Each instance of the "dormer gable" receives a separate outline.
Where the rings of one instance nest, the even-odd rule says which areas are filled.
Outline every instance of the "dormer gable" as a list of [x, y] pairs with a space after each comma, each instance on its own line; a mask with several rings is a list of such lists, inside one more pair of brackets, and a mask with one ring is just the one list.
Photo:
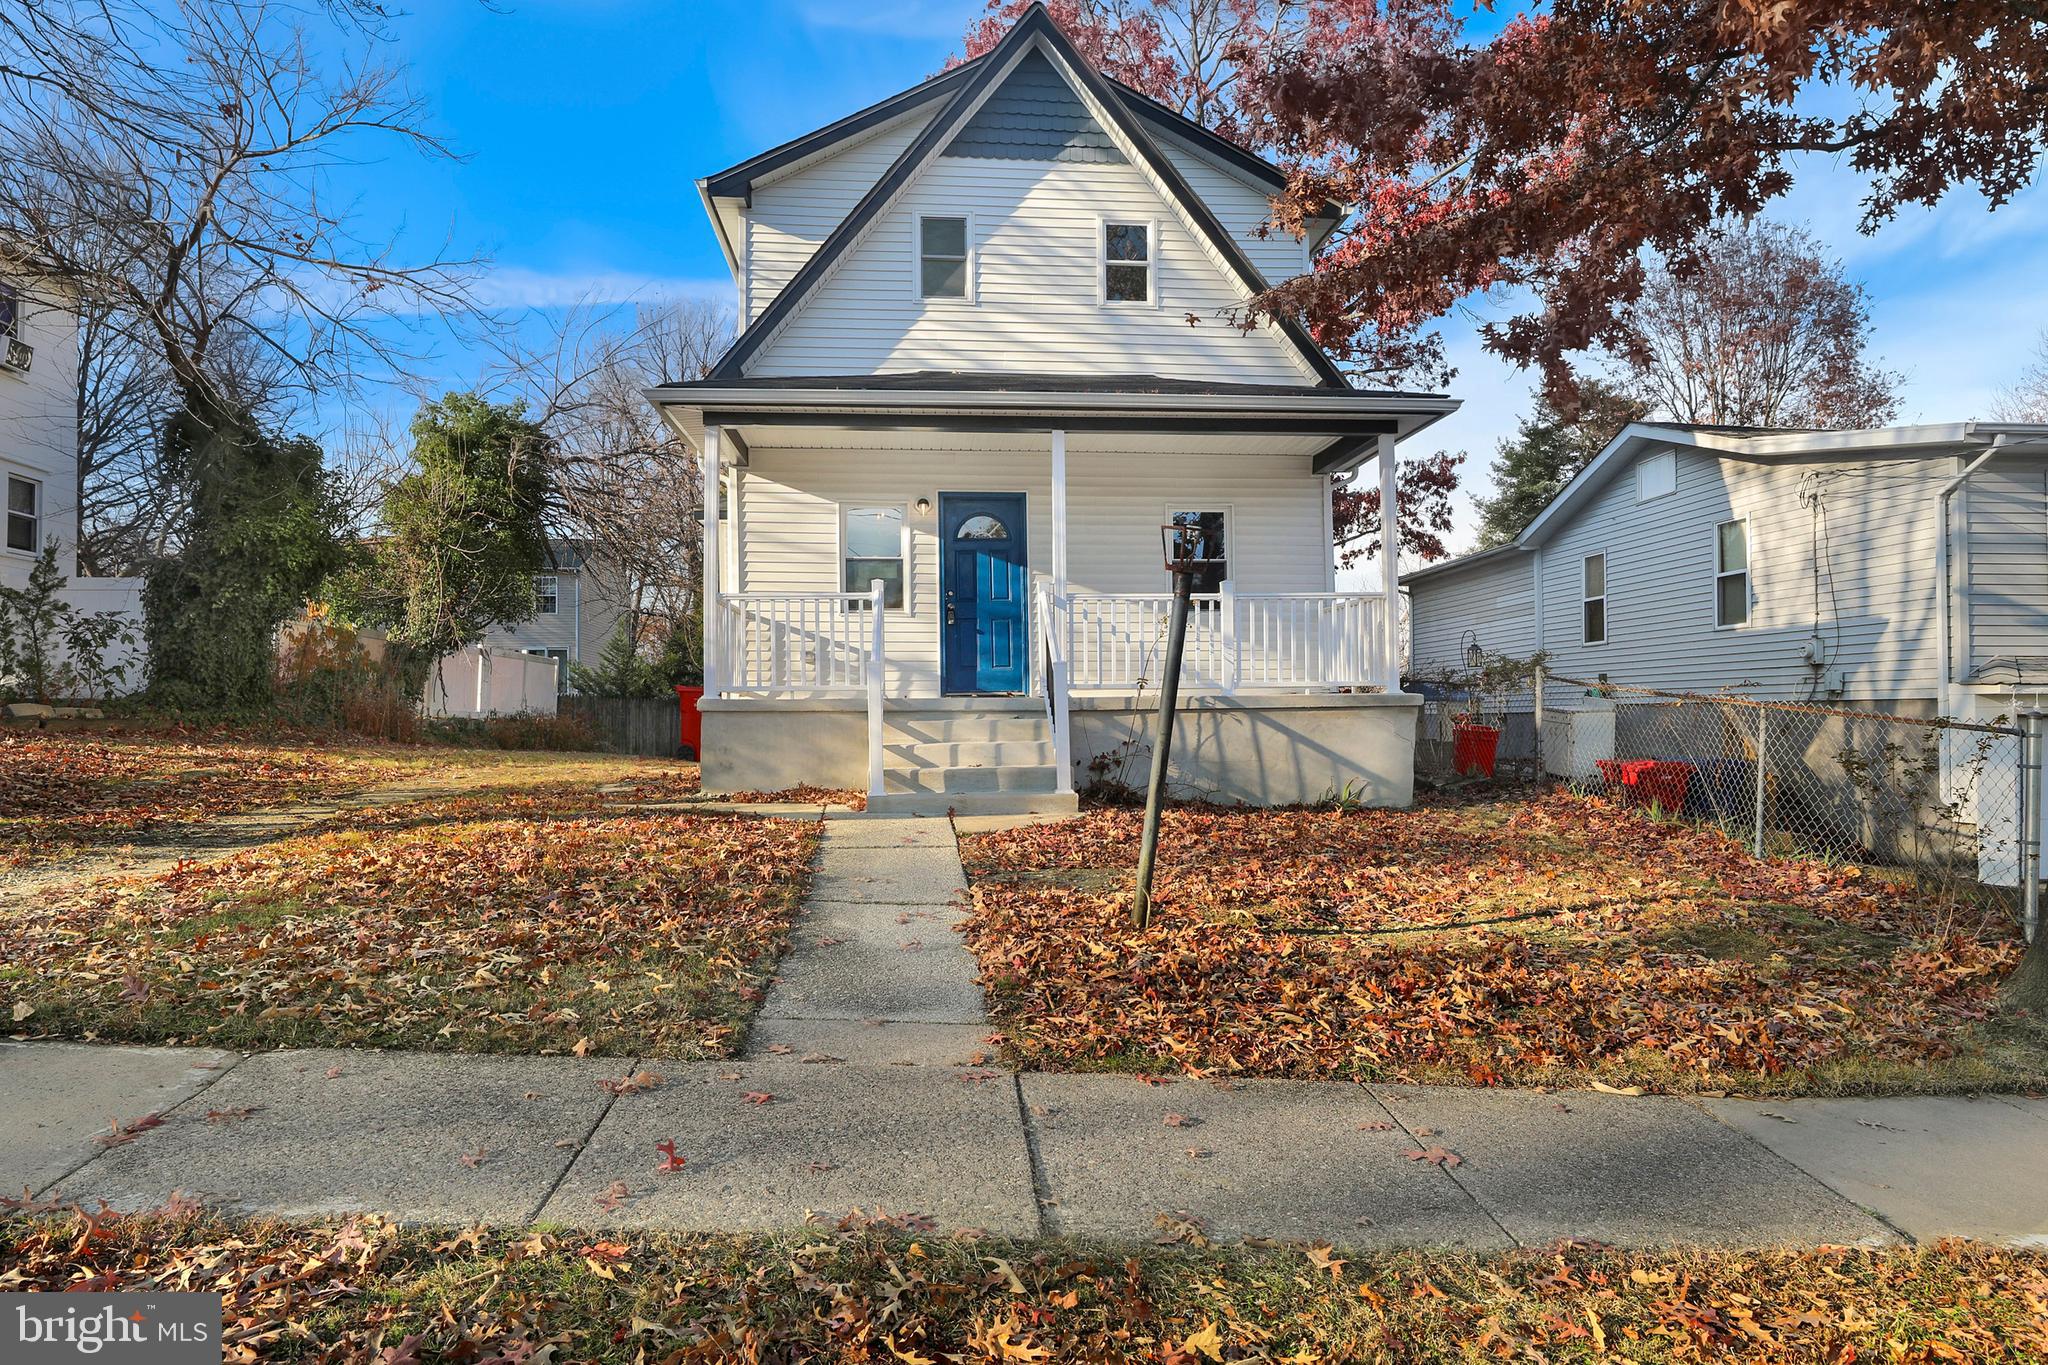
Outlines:
[[[1215, 138], [1172, 112], [1114, 86], [1085, 63], [1040, 8], [1033, 8], [991, 53], [884, 105], [860, 127], [842, 129], [840, 152], [801, 138], [768, 156], [781, 164], [737, 167], [703, 183], [714, 209], [744, 187], [740, 275], [746, 281], [755, 238], [777, 259], [803, 261], [765, 304], [759, 283], [748, 280], [747, 327], [717, 369], [720, 375], [874, 372], [982, 366], [974, 352], [993, 341], [1025, 347], [1037, 369], [1064, 355], [1076, 367], [1159, 356], [1158, 370], [1194, 378], [1343, 386], [1341, 374], [1292, 322], [1240, 327], [1233, 316], [1251, 296], [1306, 267], [1308, 251], [1299, 241], [1255, 238], [1264, 203], [1241, 149], [1224, 153], [1200, 144]], [[940, 242], [957, 268], [962, 239], [973, 286], [947, 316], [918, 293], [920, 241]], [[1102, 278], [1137, 279], [1139, 272], [1104, 267], [1103, 252], [1141, 253], [1157, 284], [1148, 318], [1102, 292]], [[786, 206], [802, 201], [814, 224], [839, 208], [821, 202], [866, 186], [814, 249]], [[1227, 203], [1234, 225], [1227, 230], [1190, 178]], [[1253, 263], [1240, 234], [1276, 267], [1270, 276]]]

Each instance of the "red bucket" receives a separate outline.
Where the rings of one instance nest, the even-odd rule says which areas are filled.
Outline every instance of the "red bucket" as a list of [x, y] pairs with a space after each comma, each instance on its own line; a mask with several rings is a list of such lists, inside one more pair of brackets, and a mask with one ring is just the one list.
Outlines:
[[1497, 749], [1501, 729], [1496, 726], [1476, 724], [1457, 724], [1453, 726], [1454, 749], [1454, 767], [1459, 775], [1493, 777], [1495, 773]]
[[682, 757], [697, 761], [701, 755], [701, 715], [699, 707], [703, 694], [703, 687], [677, 685], [674, 689], [679, 703], [679, 747]]

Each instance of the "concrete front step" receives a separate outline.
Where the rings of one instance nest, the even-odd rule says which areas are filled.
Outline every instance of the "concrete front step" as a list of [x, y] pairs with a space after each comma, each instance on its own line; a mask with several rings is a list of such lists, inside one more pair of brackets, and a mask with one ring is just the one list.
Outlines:
[[1048, 764], [956, 767], [940, 766], [906, 768], [890, 767], [884, 770], [884, 791], [894, 793], [942, 795], [1001, 792], [1052, 792], [1057, 786], [1056, 770]]
[[869, 798], [868, 811], [872, 815], [927, 816], [946, 816], [1070, 815], [1079, 811], [1076, 793], [1041, 792], [1001, 792], [938, 794], [891, 793]]
[[1048, 742], [1051, 738], [1050, 723], [1043, 713], [916, 712], [884, 711], [884, 744], [923, 744], [1021, 742], [1026, 743]]
[[885, 743], [885, 763], [898, 767], [917, 768], [950, 768], [1024, 766], [1048, 766], [1055, 762], [1055, 747], [1049, 740], [1029, 741], [1007, 741], [944, 743]]

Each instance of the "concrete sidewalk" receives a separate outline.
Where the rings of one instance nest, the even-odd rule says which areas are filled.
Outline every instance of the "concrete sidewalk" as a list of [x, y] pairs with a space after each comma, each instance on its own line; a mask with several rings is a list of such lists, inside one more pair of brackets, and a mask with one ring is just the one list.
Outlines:
[[[1151, 1240], [1189, 1214], [1219, 1238], [1263, 1237], [1365, 1246], [1539, 1246], [1567, 1236], [1625, 1245], [1859, 1243], [1958, 1235], [2048, 1245], [2048, 1102], [2013, 1098], [1746, 1102], [1305, 1082], [1153, 1083], [1111, 1075], [1008, 1074], [984, 1067], [801, 1060], [790, 1054], [711, 1063], [314, 1051], [237, 1054], [55, 1043], [0, 1043], [0, 1187], [127, 1209], [154, 1207], [178, 1190], [239, 1213], [317, 1216], [371, 1209], [434, 1222], [766, 1231], [861, 1211], [925, 1215], [941, 1228]], [[604, 1086], [646, 1066], [663, 1081], [618, 1097]], [[664, 1174], [657, 1146], [671, 1141], [683, 1168]], [[133, 1137], [103, 1146], [113, 1120]], [[162, 1124], [135, 1130], [132, 1121], [153, 1112]], [[1439, 1165], [1408, 1153], [1448, 1152]]]

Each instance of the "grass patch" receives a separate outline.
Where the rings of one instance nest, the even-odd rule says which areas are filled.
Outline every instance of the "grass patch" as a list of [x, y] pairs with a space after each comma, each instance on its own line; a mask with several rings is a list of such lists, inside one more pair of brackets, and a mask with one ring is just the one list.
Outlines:
[[963, 840], [976, 908], [967, 933], [987, 972], [991, 1004], [1012, 1062], [1032, 1067], [1540, 1085], [1640, 1085], [1661, 1090], [1769, 1095], [1927, 1093], [2048, 1086], [2048, 1030], [2005, 1009], [1998, 987], [2022, 954], [2015, 926], [1993, 913], [1964, 912], [1855, 865], [1759, 860], [1718, 830], [1663, 820], [1564, 792], [1394, 811], [1254, 811], [1182, 806], [1165, 815], [1154, 924], [1141, 934], [1126, 922], [1138, 815], [1117, 809]]
[[1326, 1248], [1185, 1246], [1155, 1251], [1068, 1242], [1013, 1242], [920, 1235], [915, 1217], [848, 1223], [780, 1237], [609, 1235], [400, 1227], [376, 1218], [310, 1225], [48, 1214], [0, 1223], [0, 1284], [28, 1290], [206, 1288], [224, 1293], [228, 1351], [255, 1360], [899, 1361], [1360, 1360], [1424, 1364], [1481, 1360], [1847, 1362], [2037, 1362], [2048, 1358], [2048, 1256], [1957, 1242], [1883, 1250], [1621, 1253], [1576, 1246], [1488, 1256], [1451, 1253], [1336, 1256]]
[[94, 888], [73, 901], [17, 909], [0, 916], [0, 976], [19, 1026], [48, 1035], [238, 1047], [339, 1046], [704, 1057], [728, 1053], [760, 998], [802, 897], [817, 836], [815, 825], [707, 815], [636, 816], [566, 793], [444, 798], [404, 811], [359, 812], [330, 831], [279, 842], [206, 867], [188, 866], [148, 880]]

